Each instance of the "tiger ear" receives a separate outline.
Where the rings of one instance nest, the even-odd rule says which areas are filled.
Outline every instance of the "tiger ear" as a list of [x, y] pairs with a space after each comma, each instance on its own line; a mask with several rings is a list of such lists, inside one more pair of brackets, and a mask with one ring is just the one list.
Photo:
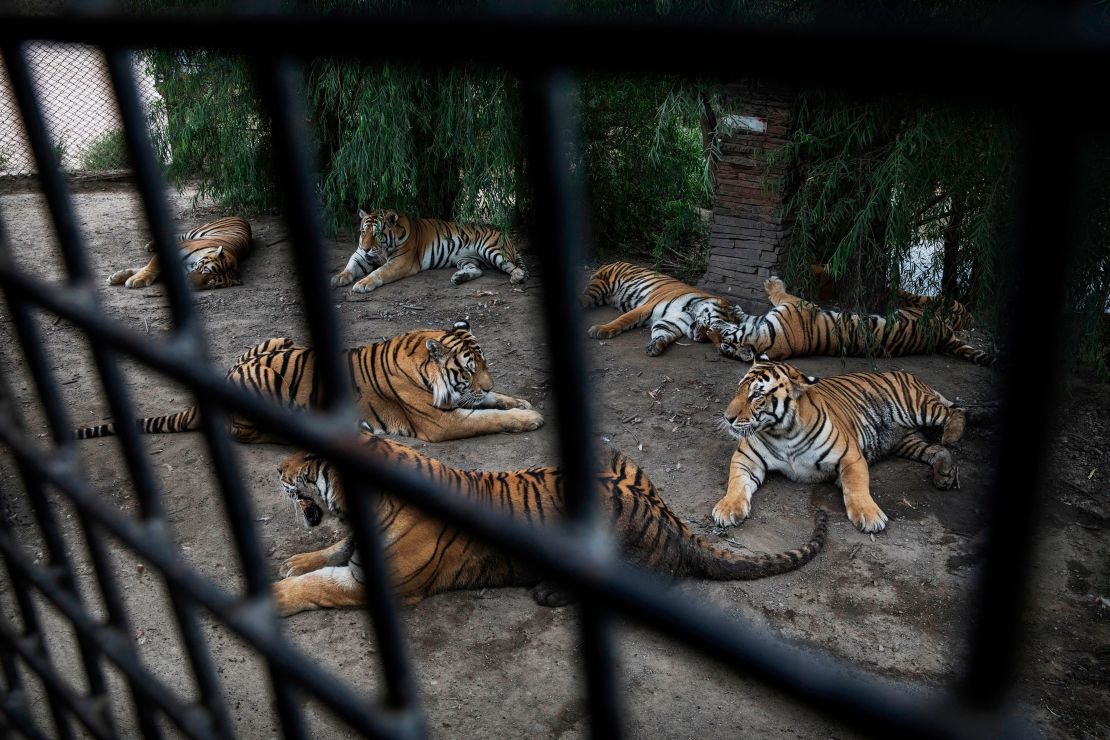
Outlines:
[[221, 245], [222, 246], [218, 247], [215, 253], [214, 257], [218, 259], [218, 258], [222, 257], [224, 251], [224, 247]]
[[451, 356], [452, 352], [448, 347], [433, 339], [428, 339], [425, 345], [431, 358], [438, 362], [443, 362]]
[[461, 321], [456, 321], [453, 325], [453, 329], [469, 330], [470, 326], [468, 322], [464, 320], [459, 320]]
[[399, 215], [396, 211], [392, 210], [388, 210], [384, 215], [384, 219], [385, 223], [389, 226], [393, 226], [397, 223], [399, 219]]
[[364, 219], [368, 217], [370, 215], [364, 211], [360, 208], [358, 211], [358, 216], [360, 219]]
[[812, 386], [818, 382], [818, 378], [803, 373], [791, 366], [787, 366], [786, 370], [788, 378], [791, 382], [791, 390], [790, 394], [792, 398], [797, 399], [807, 392]]

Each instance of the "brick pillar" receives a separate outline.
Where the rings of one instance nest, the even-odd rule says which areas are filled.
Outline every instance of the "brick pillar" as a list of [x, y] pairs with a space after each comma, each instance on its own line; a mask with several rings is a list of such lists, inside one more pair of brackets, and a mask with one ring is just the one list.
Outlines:
[[707, 272], [699, 286], [719, 294], [750, 312], [761, 313], [769, 308], [762, 282], [769, 276], [780, 272], [784, 263], [783, 229], [780, 212], [780, 192], [770, 192], [764, 182], [773, 183], [782, 176], [781, 166], [767, 173], [767, 153], [782, 147], [788, 137], [792, 123], [795, 96], [790, 88], [751, 81], [727, 86], [726, 101], [718, 121], [721, 156], [717, 166], [710, 235], [710, 252]]

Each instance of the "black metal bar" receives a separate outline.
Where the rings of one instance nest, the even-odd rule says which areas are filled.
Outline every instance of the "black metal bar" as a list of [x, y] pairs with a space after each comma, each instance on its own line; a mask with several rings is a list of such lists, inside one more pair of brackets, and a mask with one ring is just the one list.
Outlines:
[[[545, 327], [550, 347], [551, 373], [558, 425], [558, 436], [565, 495], [572, 525], [595, 552], [611, 560], [617, 556], [611, 538], [599, 519], [594, 470], [592, 409], [588, 392], [588, 362], [582, 342], [581, 267], [590, 238], [587, 226], [588, 213], [581, 182], [585, 175], [581, 162], [574, 161], [578, 137], [574, 108], [577, 89], [565, 74], [551, 74], [526, 81], [524, 100], [525, 128], [529, 132], [528, 152], [535, 184], [535, 221], [531, 243], [542, 265]], [[611, 618], [597, 605], [586, 600], [580, 606], [583, 660], [593, 737], [620, 737], [620, 713], [616, 688], [616, 662], [613, 651]], [[571, 172], [577, 166], [578, 178]]]
[[[987, 506], [990, 516], [985, 559], [980, 578], [977, 616], [970, 629], [970, 654], [961, 692], [971, 706], [996, 710], [1008, 696], [1023, 645], [1020, 628], [1030, 576], [1036, 516], [1041, 507], [1055, 415], [1059, 405], [1066, 362], [1058, 359], [1068, 356], [1065, 308], [1068, 278], [1072, 271], [1079, 214], [1074, 213], [1078, 175], [1078, 132], [1070, 106], [1061, 100], [1038, 100], [1036, 111], [1029, 105], [1022, 110], [1022, 158], [1016, 203], [1018, 248], [1016, 274], [1007, 305], [1012, 307], [1003, 363], [1007, 368], [999, 426], [1003, 432], [996, 453], [998, 460], [1022, 460], [1021, 466], [998, 465]], [[1040, 114], [1045, 103], [1059, 115], [1059, 125], [1046, 130]], [[1052, 257], [1045, 260], [1045, 244], [1053, 244]], [[1047, 358], [1033, 366], [1028, 363], [1032, 357]]]
[[[885, 24], [865, 17], [810, 24], [786, 24], [737, 19], [575, 17], [505, 10], [494, 14], [315, 15], [297, 14], [160, 14], [153, 16], [103, 13], [82, 18], [80, 24], [59, 22], [57, 18], [0, 14], [0, 39], [36, 39], [99, 44], [134, 44], [162, 48], [221, 48], [241, 54], [266, 55], [277, 49], [297, 57], [356, 56], [364, 60], [448, 64], [470, 61], [500, 66], [510, 59], [516, 72], [540, 72], [550, 68], [692, 75], [734, 79], [739, 74], [799, 80], [838, 88], [911, 90], [946, 95], [960, 93], [979, 102], [1022, 97], [1040, 80], [1066, 85], [1085, 70], [1105, 69], [1110, 61], [1110, 32], [1095, 5], [1080, 9], [1059, 3], [1019, 8], [981, 24], [922, 19], [902, 25]], [[688, 53], [667, 53], [674, 49], [692, 50]], [[573, 40], [573, 54], [568, 53], [568, 40]]]
[[274, 662], [278, 668], [358, 731], [372, 737], [407, 737], [408, 722], [389, 715], [378, 715], [368, 706], [365, 700], [340, 683], [299, 652], [270, 623], [266, 614], [272, 614], [272, 604], [267, 597], [260, 596], [248, 601], [236, 599], [185, 565], [160, 526], [134, 522], [105, 501], [77, 472], [71, 460], [43, 455], [39, 449], [25, 440], [9, 423], [0, 418], [0, 438], [16, 457], [66, 494], [73, 503], [163, 574], [169, 589], [175, 589], [199, 603], [254, 648]]
[[[18, 48], [4, 47], [9, 73], [23, 115], [26, 132], [38, 163], [39, 175], [55, 225], [72, 287], [84, 294], [90, 310], [99, 312], [100, 308], [92, 287], [93, 279], [55, 154], [49, 144], [49, 137], [22, 51]], [[158, 486], [136, 428], [131, 424], [121, 424], [119, 439], [143, 514], [149, 517], [162, 516]], [[79, 520], [92, 560], [110, 622], [126, 635], [130, 632], [129, 623], [107, 554], [98, 533], [80, 514]], [[193, 666], [202, 670], [194, 673], [203, 697], [212, 707], [222, 734], [227, 736], [231, 730], [230, 716], [218, 685], [214, 686], [215, 672], [197, 653], [197, 648], [203, 649], [204, 642], [197, 626], [179, 622], [184, 633], [194, 637], [185, 643]], [[102, 346], [93, 343], [92, 352], [113, 415], [121, 419], [134, 418], [133, 408], [115, 357]], [[168, 245], [163, 243], [161, 259], [163, 277], [167, 279], [178, 318], [188, 309], [189, 298], [178, 258], [167, 261]], [[138, 699], [139, 689], [131, 684], [133, 704], [145, 737], [158, 738], [162, 735], [150, 705]], [[69, 448], [73, 443], [71, 431], [63, 426], [54, 429], [54, 437]], [[174, 603], [175, 612], [179, 619], [188, 619], [188, 608]], [[156, 240], [168, 242], [166, 235], [155, 232]], [[51, 421], [64, 423], [64, 417]]]

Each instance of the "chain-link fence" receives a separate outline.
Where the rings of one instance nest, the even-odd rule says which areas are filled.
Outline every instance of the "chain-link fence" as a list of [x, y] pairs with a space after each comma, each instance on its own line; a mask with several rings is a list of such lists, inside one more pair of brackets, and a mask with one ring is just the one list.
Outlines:
[[[70, 172], [101, 172], [128, 168], [127, 156], [118, 109], [114, 99], [103, 55], [98, 49], [83, 45], [51, 43], [31, 43], [26, 46], [26, 57], [41, 101], [52, 145], [63, 170]], [[33, 174], [36, 169], [32, 152], [24, 131], [6, 71], [0, 73], [0, 178]], [[152, 80], [137, 63], [135, 75], [141, 101], [148, 112], [159, 97]]]

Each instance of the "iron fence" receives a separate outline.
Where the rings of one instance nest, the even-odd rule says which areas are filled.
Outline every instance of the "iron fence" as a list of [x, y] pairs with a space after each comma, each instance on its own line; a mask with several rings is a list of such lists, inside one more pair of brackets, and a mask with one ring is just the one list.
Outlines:
[[[717, 609], [669, 595], [653, 578], [622, 563], [597, 521], [588, 481], [590, 407], [576, 269], [584, 255], [586, 201], [568, 171], [575, 145], [570, 70], [654, 71], [733, 78], [755, 74], [830, 83], [866, 92], [890, 86], [963, 98], [1017, 101], [1025, 133], [1016, 294], [1035, 279], [1039, 296], [1058, 296], [1056, 306], [1015, 300], [1008, 346], [1013, 357], [1058, 357], [1063, 334], [1057, 330], [1077, 214], [1070, 212], [1081, 134], [1090, 129], [1096, 101], [1071, 88], [1086, 72], [1110, 69], [1110, 35], [1067, 4], [1028, 7], [1021, 24], [1000, 22], [983, 31], [921, 26], [891, 30], [862, 25], [780, 27], [727, 23], [676, 24], [498, 13], [471, 17], [332, 17], [256, 13], [143, 18], [109, 12], [49, 19], [0, 15], [3, 56], [66, 265], [65, 291], [18, 268], [11, 255], [11, 234], [0, 234], [0, 282], [22, 352], [49, 421], [49, 445], [21, 428], [14, 405], [1, 394], [0, 438], [15, 459], [45, 544], [45, 564], [34, 563], [0, 517], [0, 548], [23, 624], [0, 623], [0, 724], [31, 737], [73, 737], [76, 725], [95, 738], [116, 736], [103, 669], [106, 662], [126, 678], [143, 734], [159, 738], [164, 717], [189, 737], [232, 736], [231, 718], [196, 615], [203, 608], [241, 637], [265, 661], [285, 737], [306, 736], [296, 692], [309, 693], [360, 733], [377, 737], [422, 736], [427, 729], [406, 652], [364, 481], [389, 489], [434, 515], [514, 553], [568, 584], [580, 595], [585, 679], [594, 736], [620, 735], [621, 715], [610, 623], [616, 614], [647, 626], [864, 734], [910, 737], [1006, 736], [1020, 731], [1005, 702], [1014, 682], [1037, 493], [1046, 465], [1048, 432], [1061, 363], [1014, 363], [1006, 379], [998, 457], [1024, 463], [1000, 466], [989, 507], [989, 537], [965, 675], [944, 691], [912, 691], [789, 646]], [[534, 248], [544, 275], [544, 311], [567, 491], [578, 492], [567, 526], [537, 531], [451, 496], [416, 474], [359, 454], [326, 279], [297, 61], [320, 55], [445, 65], [463, 60], [513, 67], [523, 77], [527, 151], [535, 192]], [[305, 311], [326, 392], [319, 412], [300, 416], [235, 390], [207, 359], [205, 332], [174, 251], [166, 203], [128, 48], [184, 45], [245, 54], [253, 63], [268, 115]], [[269, 595], [269, 580], [249, 504], [223, 422], [230, 411], [336, 461], [349, 488], [353, 531], [367, 567], [371, 624], [378, 638], [385, 694], [371, 703], [333, 680], [282, 635]], [[134, 426], [122, 424], [118, 433], [142, 515], [132, 520], [104, 501], [82, 473], [70, 433], [71, 425], [31, 314], [32, 307], [59, 315], [87, 334], [114, 418], [136, 418], [119, 366], [121, 355], [136, 359], [194, 391], [247, 587], [241, 598], [184, 564], [167, 536], [163, 499]], [[161, 341], [137, 334], [107, 317], [100, 304], [46, 115], [34, 84], [27, 41], [91, 44], [104, 50], [145, 212], [164, 271], [175, 328]], [[195, 701], [180, 696], [144, 667], [130, 638], [128, 618], [106, 559], [104, 533], [138, 554], [165, 580], [199, 694]], [[84, 605], [47, 485], [75, 506], [105, 610], [99, 619]], [[53, 663], [31, 593], [38, 592], [71, 623], [78, 639], [86, 689], [77, 692]], [[37, 726], [28, 708], [25, 671], [39, 678], [49, 701], [53, 730]], [[1040, 122], [1044, 107], [1067, 113], [1050, 133]], [[1058, 247], [1047, 262], [1039, 249], [1049, 241]]]

